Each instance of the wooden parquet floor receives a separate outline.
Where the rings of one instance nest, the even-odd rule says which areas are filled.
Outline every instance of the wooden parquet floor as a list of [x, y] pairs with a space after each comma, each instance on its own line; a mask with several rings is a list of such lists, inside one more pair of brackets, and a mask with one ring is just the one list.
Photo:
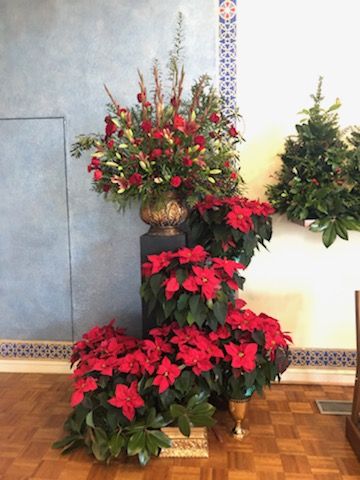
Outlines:
[[68, 401], [70, 389], [69, 377], [62, 375], [18, 374], [0, 374], [0, 480], [239, 480], [360, 480], [360, 465], [346, 440], [344, 432], [344, 417], [339, 416], [319, 415], [314, 399], [352, 399], [352, 389], [347, 387], [282, 385], [276, 385], [266, 393], [266, 398], [253, 398], [249, 407], [248, 424], [251, 434], [240, 443], [228, 436], [232, 421], [226, 412], [219, 412], [217, 425], [209, 432], [210, 442], [210, 459], [153, 459], [146, 468], [141, 468], [134, 459], [108, 466], [98, 464], [83, 451], [76, 451], [67, 456], [61, 456], [58, 451], [51, 448], [51, 443], [62, 436], [62, 425], [69, 411]]

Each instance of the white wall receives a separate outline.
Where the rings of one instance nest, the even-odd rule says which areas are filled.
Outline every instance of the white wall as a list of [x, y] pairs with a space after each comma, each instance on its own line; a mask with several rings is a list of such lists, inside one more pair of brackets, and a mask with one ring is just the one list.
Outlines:
[[[296, 113], [311, 104], [309, 95], [315, 92], [318, 76], [324, 75], [324, 105], [330, 105], [338, 96], [341, 100], [340, 125], [360, 124], [360, 70], [358, 64], [360, 2], [356, 0], [241, 0], [238, 7], [238, 86], [240, 110], [244, 117], [244, 134], [247, 141], [242, 148], [242, 163], [249, 196], [264, 198], [264, 186], [274, 180], [270, 176], [280, 165], [276, 154], [282, 151], [285, 136], [293, 132], [295, 124], [301, 117]], [[349, 242], [338, 239], [328, 251], [322, 246], [321, 237], [279, 217], [274, 218], [274, 236], [270, 246], [271, 253], [263, 252], [255, 257], [248, 271], [244, 296], [255, 311], [262, 310], [278, 318], [286, 329], [292, 331], [296, 347], [355, 348], [354, 289], [360, 289], [360, 233], [351, 232]]]

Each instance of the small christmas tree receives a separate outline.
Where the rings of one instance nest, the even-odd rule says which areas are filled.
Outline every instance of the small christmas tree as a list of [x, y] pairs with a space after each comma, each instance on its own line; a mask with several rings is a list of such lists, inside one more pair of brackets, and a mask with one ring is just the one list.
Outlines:
[[286, 138], [285, 151], [281, 156], [282, 164], [280, 171], [275, 174], [278, 182], [267, 187], [267, 195], [272, 204], [279, 213], [286, 213], [290, 220], [316, 219], [309, 229], [316, 232], [322, 232], [323, 243], [328, 248], [338, 237], [348, 240], [348, 230], [360, 230], [360, 133], [355, 129], [347, 139], [339, 126], [337, 111], [341, 105], [339, 99], [326, 110], [320, 105], [323, 99], [322, 92], [322, 77], [320, 77], [316, 94], [311, 96], [314, 102], [313, 106], [300, 112], [306, 116], [296, 127], [297, 135]]

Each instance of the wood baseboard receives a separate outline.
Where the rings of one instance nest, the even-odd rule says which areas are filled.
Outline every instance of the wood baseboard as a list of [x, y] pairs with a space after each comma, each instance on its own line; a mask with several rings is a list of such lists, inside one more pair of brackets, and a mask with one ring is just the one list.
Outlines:
[[[355, 369], [322, 368], [290, 367], [282, 377], [282, 383], [315, 384], [329, 384], [354, 386], [355, 378]], [[0, 359], [0, 372], [17, 373], [38, 373], [61, 374], [71, 374], [70, 366], [68, 361], [58, 360], [43, 360], [39, 359], [35, 360], [27, 359]]]

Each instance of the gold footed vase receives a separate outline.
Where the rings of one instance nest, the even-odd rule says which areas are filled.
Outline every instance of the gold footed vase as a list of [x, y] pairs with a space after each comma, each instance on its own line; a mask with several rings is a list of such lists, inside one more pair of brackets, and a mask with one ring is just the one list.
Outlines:
[[183, 233], [178, 227], [179, 225], [185, 221], [188, 216], [188, 210], [187, 208], [174, 192], [167, 192], [162, 197], [142, 203], [140, 210], [140, 216], [143, 221], [150, 226], [148, 233], [152, 235], [158, 235], [171, 236]]
[[242, 440], [247, 434], [248, 436], [249, 431], [243, 428], [242, 422], [243, 422], [246, 416], [247, 411], [249, 402], [249, 398], [240, 400], [232, 399], [229, 400], [229, 410], [231, 415], [235, 422], [235, 426], [232, 430], [232, 437], [238, 440]]

